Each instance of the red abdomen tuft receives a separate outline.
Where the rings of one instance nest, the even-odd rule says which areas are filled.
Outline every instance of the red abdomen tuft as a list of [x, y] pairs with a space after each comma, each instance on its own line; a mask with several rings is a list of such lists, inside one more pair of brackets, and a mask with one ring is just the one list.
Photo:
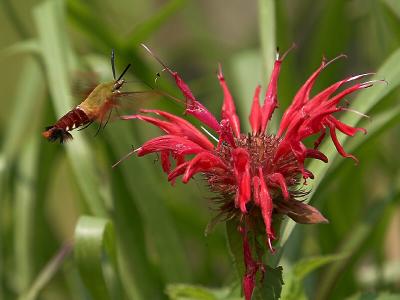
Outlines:
[[77, 107], [70, 111], [58, 120], [54, 125], [47, 127], [45, 131], [41, 134], [48, 140], [53, 142], [59, 139], [61, 144], [68, 139], [72, 139], [72, 135], [67, 132], [74, 129], [87, 124], [91, 122], [91, 121], [84, 111], [81, 108]]

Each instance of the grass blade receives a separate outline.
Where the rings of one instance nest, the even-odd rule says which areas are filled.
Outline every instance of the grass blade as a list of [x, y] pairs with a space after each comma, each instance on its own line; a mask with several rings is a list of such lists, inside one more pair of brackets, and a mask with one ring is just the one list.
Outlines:
[[[68, 44], [67, 34], [65, 28], [62, 1], [45, 1], [34, 9], [34, 17], [38, 32], [41, 50], [47, 76], [48, 83], [54, 106], [59, 117], [64, 114], [74, 106], [70, 95], [69, 78], [69, 72], [71, 68], [72, 56], [72, 51]], [[79, 186], [82, 191], [89, 208], [92, 213], [99, 216], [105, 216], [106, 213], [103, 202], [98, 200], [103, 199], [103, 194], [99, 193], [100, 180], [93, 160], [93, 156], [89, 146], [82, 135], [76, 135], [74, 142], [66, 145], [67, 154]]]
[[[94, 299], [104, 300], [111, 299], [112, 293], [106, 283], [106, 279], [103, 273], [103, 262], [108, 261], [115, 270], [116, 264], [115, 240], [113, 227], [111, 222], [105, 219], [87, 216], [82, 216], [78, 221], [75, 232], [75, 237], [74, 256], [82, 279], [93, 298]], [[107, 255], [107, 259], [104, 259], [104, 252]]]
[[267, 82], [272, 71], [276, 53], [276, 41], [275, 26], [276, 22], [275, 13], [275, 0], [258, 0], [259, 14], [259, 26], [261, 45], [262, 68], [263, 72], [262, 81]]
[[187, 0], [171, 0], [161, 8], [158, 12], [154, 14], [148, 19], [142, 23], [135, 27], [133, 31], [127, 39], [126, 45], [130, 47], [135, 48], [141, 43], [147, 40], [151, 34], [152, 34], [166, 22], [169, 18], [186, 4]]

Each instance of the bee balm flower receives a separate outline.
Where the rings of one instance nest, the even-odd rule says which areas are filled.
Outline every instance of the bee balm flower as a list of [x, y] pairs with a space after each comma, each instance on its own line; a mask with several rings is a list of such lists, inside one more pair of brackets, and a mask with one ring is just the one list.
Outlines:
[[[305, 159], [318, 159], [327, 164], [328, 158], [317, 148], [328, 132], [338, 152], [343, 156], [358, 161], [354, 156], [345, 152], [336, 135], [337, 131], [352, 137], [358, 131], [366, 133], [365, 129], [352, 127], [341, 122], [333, 114], [346, 109], [339, 104], [344, 97], [358, 90], [370, 87], [374, 82], [355, 82], [370, 74], [365, 74], [349, 77], [335, 83], [314, 96], [309, 95], [318, 76], [332, 61], [323, 60], [321, 64], [297, 92], [291, 104], [284, 113], [277, 134], [267, 134], [268, 124], [274, 111], [278, 107], [277, 92], [278, 80], [281, 66], [284, 56], [277, 55], [269, 84], [265, 94], [263, 104], [259, 103], [261, 87], [257, 86], [254, 93], [249, 121], [252, 129], [250, 133], [241, 133], [241, 122], [236, 112], [235, 105], [220, 66], [217, 76], [224, 95], [220, 121], [202, 104], [197, 100], [179, 74], [166, 66], [145, 46], [148, 52], [156, 58], [173, 78], [185, 98], [186, 104], [185, 112], [191, 115], [215, 132], [218, 137], [215, 143], [189, 122], [180, 117], [161, 110], [141, 110], [139, 114], [123, 117], [123, 119], [137, 119], [153, 124], [163, 130], [166, 134], [147, 141], [135, 151], [139, 157], [152, 153], [160, 153], [162, 169], [168, 174], [168, 180], [174, 182], [179, 176], [185, 184], [195, 175], [200, 173], [212, 191], [217, 193], [221, 211], [229, 218], [237, 217], [241, 225], [239, 229], [243, 238], [243, 248], [246, 271], [243, 275], [243, 289], [246, 299], [250, 299], [255, 285], [256, 272], [264, 270], [262, 263], [253, 259], [248, 232], [260, 233], [255, 224], [263, 224], [261, 232], [270, 251], [274, 251], [272, 243], [277, 237], [272, 222], [275, 216], [286, 215], [299, 223], [319, 223], [327, 221], [318, 210], [299, 200], [307, 194], [301, 187], [302, 178], [306, 180], [315, 176], [304, 167]], [[303, 142], [306, 138], [319, 133], [313, 148], [308, 148]], [[349, 87], [337, 92], [345, 83], [352, 83]], [[173, 168], [171, 161], [175, 161]]]

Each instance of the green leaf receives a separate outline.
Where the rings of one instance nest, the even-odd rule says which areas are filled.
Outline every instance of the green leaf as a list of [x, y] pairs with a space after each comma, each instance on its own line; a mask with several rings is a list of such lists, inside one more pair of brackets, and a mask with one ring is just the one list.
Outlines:
[[14, 247], [16, 258], [15, 273], [16, 284], [19, 291], [22, 292], [28, 288], [33, 278], [34, 266], [34, 254], [32, 250], [34, 243], [34, 232], [32, 229], [35, 223], [35, 207], [36, 202], [35, 193], [36, 184], [35, 176], [38, 166], [38, 162], [39, 140], [32, 135], [23, 149], [18, 165], [18, 175], [25, 179], [16, 187], [15, 204], [15, 232]]
[[150, 35], [162, 26], [169, 18], [186, 4], [187, 0], [171, 0], [166, 4], [156, 13], [142, 23], [136, 26], [134, 30], [130, 33], [130, 37], [127, 38], [126, 45], [134, 48], [148, 39]]
[[169, 299], [174, 300], [226, 300], [238, 300], [243, 298], [236, 297], [232, 297], [230, 294], [232, 289], [228, 288], [216, 289], [211, 289], [200, 286], [185, 284], [171, 284], [167, 286], [166, 292], [169, 297]]
[[[39, 122], [42, 115], [42, 110], [45, 102], [44, 91], [43, 74], [37, 61], [32, 58], [28, 58], [23, 67], [22, 72], [18, 81], [18, 87], [14, 98], [9, 120], [7, 124], [7, 130], [4, 137], [3, 136], [1, 155], [0, 161], [4, 161], [4, 164], [11, 162], [19, 152], [23, 145], [27, 136], [33, 135], [37, 133]], [[30, 123], [25, 122], [21, 122], [21, 120], [30, 120]]]
[[396, 300], [400, 299], [400, 294], [394, 294], [386, 292], [383, 292], [379, 293], [359, 293], [350, 297], [346, 298], [346, 300]]
[[98, 47], [108, 51], [110, 50], [107, 45], [112, 45], [111, 48], [116, 48], [117, 50], [120, 46], [120, 41], [115, 33], [110, 30], [95, 13], [93, 9], [91, 9], [89, 5], [84, 2], [75, 0], [69, 0], [66, 2], [67, 6], [67, 10], [69, 18], [76, 24], [78, 28], [89, 33], [87, 37], [91, 39]]
[[324, 280], [322, 280], [318, 286], [315, 299], [326, 299], [334, 287], [337, 279], [343, 271], [347, 269], [349, 265], [355, 263], [354, 258], [360, 248], [371, 236], [373, 231], [378, 223], [388, 212], [393, 211], [399, 198], [399, 190], [395, 194], [391, 194], [385, 199], [377, 201], [367, 209], [367, 213], [360, 222], [352, 226], [352, 229], [348, 236], [340, 246], [338, 252], [346, 254], [346, 258], [335, 262], [332, 266], [330, 266], [323, 275]]
[[238, 281], [241, 282], [243, 276], [245, 271], [245, 268], [243, 256], [243, 246], [242, 237], [238, 230], [238, 224], [237, 220], [233, 219], [226, 222], [226, 233], [228, 249], [234, 266], [236, 270], [237, 276]]
[[316, 269], [337, 260], [345, 258], [343, 255], [328, 255], [326, 256], [321, 256], [303, 259], [296, 263], [290, 270], [286, 270], [285, 275], [285, 279], [286, 283], [282, 295], [282, 300], [289, 300], [306, 299], [303, 282], [304, 278]]
[[[107, 262], [116, 270], [116, 256], [114, 230], [111, 222], [102, 218], [86, 216], [83, 216], [79, 218], [75, 231], [75, 238], [74, 255], [82, 280], [94, 299], [111, 299], [110, 289], [106, 283], [106, 277], [103, 270], [105, 268], [104, 263]], [[104, 254], [107, 255], [105, 260]]]
[[400, 2], [396, 0], [382, 0], [392, 11], [399, 19], [400, 17]]
[[[185, 259], [186, 255], [176, 229], [174, 221], [171, 217], [166, 205], [167, 201], [166, 197], [167, 195], [157, 188], [157, 170], [152, 161], [145, 158], [140, 158], [132, 156], [116, 168], [120, 168], [123, 175], [124, 181], [131, 196], [128, 200], [134, 202], [140, 214], [147, 234], [157, 254], [162, 276], [166, 281], [170, 281], [178, 282], [190, 279], [190, 269]], [[134, 131], [129, 128], [129, 122], [121, 122], [113, 125], [115, 129], [108, 135], [108, 139], [112, 148], [114, 157], [121, 157], [130, 150], [127, 146], [130, 143], [136, 143], [132, 134]]]
[[256, 286], [253, 295], [252, 300], [273, 300], [281, 298], [282, 287], [284, 283], [282, 275], [283, 268], [280, 266], [273, 268], [267, 265], [265, 269], [265, 273], [264, 278], [261, 284]]

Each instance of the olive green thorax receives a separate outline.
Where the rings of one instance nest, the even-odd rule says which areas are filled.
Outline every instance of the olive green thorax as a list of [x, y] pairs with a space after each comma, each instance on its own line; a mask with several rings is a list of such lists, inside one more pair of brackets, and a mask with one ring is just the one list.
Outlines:
[[84, 104], [89, 107], [97, 108], [103, 105], [106, 101], [111, 99], [113, 97], [114, 93], [113, 89], [115, 82], [113, 81], [109, 81], [111, 82], [102, 83], [96, 86], [96, 87], [89, 95], [84, 101], [82, 104]]

